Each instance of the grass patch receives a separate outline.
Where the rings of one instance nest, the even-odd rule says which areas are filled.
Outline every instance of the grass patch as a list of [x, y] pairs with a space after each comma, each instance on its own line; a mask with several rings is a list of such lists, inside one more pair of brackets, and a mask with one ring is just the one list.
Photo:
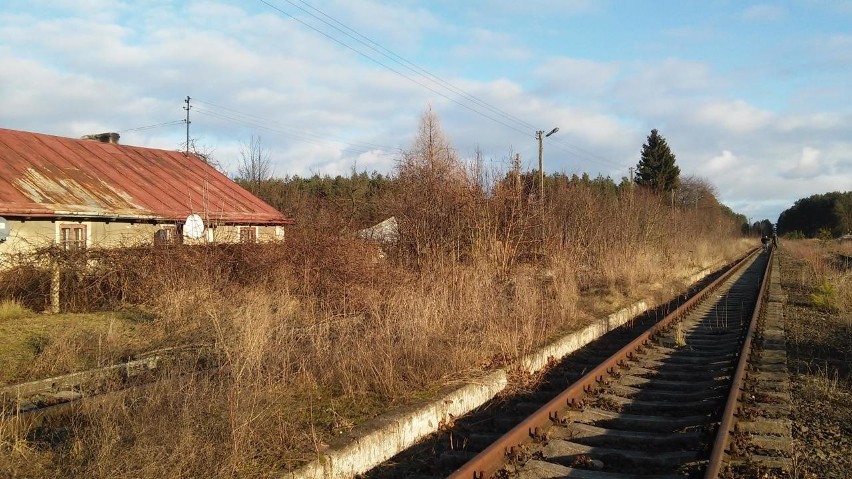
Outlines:
[[35, 314], [18, 301], [15, 299], [7, 299], [0, 301], [0, 321], [12, 320], [30, 316]]
[[819, 309], [830, 311], [836, 311], [839, 309], [838, 300], [838, 294], [836, 286], [826, 278], [822, 278], [819, 284], [815, 288], [814, 292], [810, 296], [813, 305]]
[[100, 312], [96, 313], [68, 313], [56, 315], [33, 315], [0, 322], [0, 378], [0, 384], [10, 384], [83, 370], [119, 362], [133, 355], [158, 347], [162, 342], [160, 335], [152, 335], [145, 322], [140, 322], [137, 316], [125, 313]]

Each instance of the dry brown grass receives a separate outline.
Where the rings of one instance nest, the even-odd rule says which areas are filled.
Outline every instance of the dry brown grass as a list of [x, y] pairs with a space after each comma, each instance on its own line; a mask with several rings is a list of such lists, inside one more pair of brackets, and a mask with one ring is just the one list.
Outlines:
[[852, 253], [849, 246], [814, 240], [785, 240], [781, 246], [782, 284], [788, 297], [785, 307], [789, 365], [792, 375], [793, 395], [794, 467], [791, 473], [792, 477], [846, 477], [850, 467], [849, 452], [852, 441], [848, 427], [852, 420], [852, 367], [852, 324], [849, 306], [849, 283], [851, 272], [845, 259]]
[[[841, 244], [831, 241], [826, 242], [817, 240], [793, 240], [785, 242], [784, 247], [790, 250], [791, 254], [801, 259], [807, 267], [800, 269], [798, 283], [814, 289], [811, 298], [817, 307], [821, 307], [834, 311], [847, 318], [852, 311], [852, 244]], [[848, 322], [852, 326], [852, 319]]]
[[[140, 393], [86, 405], [68, 417], [63, 435], [48, 435], [25, 425], [0, 429], [0, 475], [114, 477], [272, 477], [314, 457], [335, 437], [366, 418], [518, 358], [561, 333], [577, 329], [602, 311], [608, 312], [648, 293], [653, 286], [669, 285], [673, 274], [691, 272], [729, 258], [745, 250], [728, 225], [706, 232], [706, 213], [663, 208], [657, 198], [637, 192], [629, 197], [580, 186], [554, 192], [546, 210], [506, 190], [483, 197], [475, 183], [459, 181], [450, 190], [439, 215], [427, 208], [414, 209], [401, 223], [412, 228], [386, 261], [377, 260], [377, 246], [336, 234], [326, 225], [294, 231], [284, 244], [157, 248], [89, 252], [84, 267], [64, 274], [62, 294], [65, 310], [121, 309], [152, 318], [139, 324], [146, 338], [157, 345], [214, 343], [225, 368], [214, 374], [176, 376]], [[91, 356], [97, 338], [73, 330], [34, 361], [70, 363], [75, 356]], [[37, 259], [18, 266], [30, 274], [0, 277], [0, 292], [12, 297], [23, 288], [46, 292], [43, 282], [49, 279]], [[45, 298], [32, 293], [27, 300], [44, 310]], [[606, 297], [605, 306], [587, 299], [591, 297]], [[79, 259], [66, 258], [66, 266], [80, 265]], [[419, 195], [397, 201], [427, 201]], [[444, 191], [433, 185], [432, 196]]]

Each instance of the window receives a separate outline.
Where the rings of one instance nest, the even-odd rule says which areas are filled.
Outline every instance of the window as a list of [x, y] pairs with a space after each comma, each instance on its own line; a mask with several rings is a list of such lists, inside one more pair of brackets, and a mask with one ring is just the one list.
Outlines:
[[254, 227], [239, 227], [239, 237], [240, 243], [256, 243], [257, 239], [256, 228]]
[[155, 232], [154, 239], [154, 245], [162, 245], [175, 244], [180, 242], [180, 237], [178, 234], [177, 228], [174, 226], [165, 226]]
[[70, 251], [84, 249], [86, 248], [86, 225], [78, 224], [69, 225], [65, 224], [60, 226], [60, 230], [59, 243], [61, 248], [66, 251]]

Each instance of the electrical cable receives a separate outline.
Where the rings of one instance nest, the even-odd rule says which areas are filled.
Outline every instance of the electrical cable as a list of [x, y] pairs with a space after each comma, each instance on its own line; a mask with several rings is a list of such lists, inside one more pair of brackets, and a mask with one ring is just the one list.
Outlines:
[[157, 124], [142, 126], [120, 130], [117, 132], [121, 133], [133, 131], [142, 131], [152, 129], [179, 124], [182, 124], [186, 121], [182, 120], [177, 120], [173, 121], [167, 122]]
[[398, 54], [341, 22], [303, 0], [298, 1], [341, 27], [335, 26], [301, 7], [290, 0], [284, 0], [290, 4], [329, 26], [396, 63], [419, 75], [488, 110], [501, 116], [509, 121], [513, 121], [525, 127], [535, 130], [535, 126], [515, 116], [472, 95], [458, 87], [410, 61]]
[[385, 68], [410, 81], [470, 111], [522, 134], [528, 136], [529, 132], [520, 129], [461, 102], [398, 70], [330, 35], [324, 32], [302, 20], [290, 14], [278, 7], [264, 0], [257, 0], [284, 15], [285, 15], [327, 38], [332, 41]]
[[[314, 14], [290, 0], [284, 0], [289, 4], [317, 20], [363, 45], [393, 62], [476, 105], [526, 128], [536, 130], [535, 126], [488, 103], [468, 93], [399, 55], [308, 3], [304, 0], [298, 1], [334, 23], [333, 24]], [[336, 43], [418, 85], [474, 113], [484, 117], [524, 135], [529, 136], [529, 131], [517, 128], [457, 100], [399, 71], [356, 48], [324, 32], [265, 0], [258, 0], [262, 3]], [[594, 161], [598, 161], [619, 168], [624, 167], [603, 157], [561, 140], [553, 140], [554, 145], [562, 151]]]

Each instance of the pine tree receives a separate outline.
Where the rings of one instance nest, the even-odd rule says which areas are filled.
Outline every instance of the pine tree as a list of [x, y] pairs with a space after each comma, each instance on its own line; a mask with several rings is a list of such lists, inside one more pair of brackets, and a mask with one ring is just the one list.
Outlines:
[[641, 186], [647, 187], [659, 192], [670, 192], [678, 187], [680, 170], [675, 163], [675, 156], [671, 151], [664, 137], [658, 134], [658, 130], [653, 129], [642, 148], [640, 161], [637, 166], [637, 172], [636, 183]]

